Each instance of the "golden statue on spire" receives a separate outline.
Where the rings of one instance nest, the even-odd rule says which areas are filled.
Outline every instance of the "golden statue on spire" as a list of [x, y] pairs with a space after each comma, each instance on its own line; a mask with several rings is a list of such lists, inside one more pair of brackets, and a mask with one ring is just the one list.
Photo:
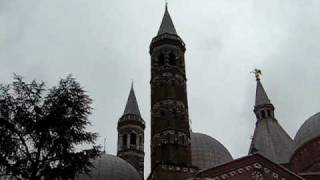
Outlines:
[[256, 80], [260, 80], [260, 76], [262, 75], [262, 71], [259, 69], [255, 68], [251, 73], [254, 73], [256, 78]]

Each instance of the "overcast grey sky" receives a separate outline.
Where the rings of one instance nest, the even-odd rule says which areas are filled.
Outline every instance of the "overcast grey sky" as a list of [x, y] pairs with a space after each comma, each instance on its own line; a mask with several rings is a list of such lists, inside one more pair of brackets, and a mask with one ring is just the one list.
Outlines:
[[[263, 71], [262, 82], [272, 102], [276, 108], [276, 117], [292, 138], [305, 120], [320, 109], [320, 85], [319, 81], [320, 57], [320, 0], [169, 0], [169, 10], [178, 33], [185, 42], [187, 47], [186, 58], [188, 85], [189, 110], [193, 131], [206, 133], [223, 143], [235, 158], [247, 155], [255, 124], [255, 117], [252, 111], [255, 95], [255, 80], [250, 71], [257, 67]], [[164, 0], [0, 0], [0, 82], [8, 83], [12, 81], [12, 72], [22, 75], [27, 79], [44, 80], [50, 86], [56, 84], [60, 78], [72, 73], [94, 99], [94, 111], [90, 118], [93, 124], [91, 129], [100, 133], [99, 144], [103, 144], [103, 137], [107, 137], [107, 152], [116, 154], [117, 121], [123, 112], [129, 91], [131, 79], [134, 79], [134, 87], [142, 115], [147, 124], [146, 135], [146, 174], [149, 174], [150, 108], [150, 60], [148, 52], [149, 43], [156, 34], [164, 12]]]

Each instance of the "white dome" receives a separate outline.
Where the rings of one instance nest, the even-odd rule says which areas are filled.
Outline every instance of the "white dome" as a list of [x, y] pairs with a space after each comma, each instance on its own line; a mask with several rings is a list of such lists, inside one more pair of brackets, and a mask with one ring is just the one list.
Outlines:
[[80, 176], [75, 179], [78, 180], [107, 180], [105, 179], [112, 180], [141, 180], [141, 178], [139, 174], [134, 167], [124, 160], [118, 157], [112, 155], [104, 154], [99, 157], [93, 161], [94, 169], [92, 169], [90, 176], [86, 175], [78, 175]]
[[316, 114], [307, 119], [304, 123], [300, 128], [297, 133], [294, 139], [295, 148], [297, 149], [307, 142], [315, 138], [320, 136], [320, 113], [316, 113]]
[[192, 160], [192, 164], [197, 167], [201, 170], [211, 168], [232, 161], [233, 159], [230, 153], [229, 152], [220, 142], [213, 138], [207, 135], [199, 133], [191, 133], [191, 138]]

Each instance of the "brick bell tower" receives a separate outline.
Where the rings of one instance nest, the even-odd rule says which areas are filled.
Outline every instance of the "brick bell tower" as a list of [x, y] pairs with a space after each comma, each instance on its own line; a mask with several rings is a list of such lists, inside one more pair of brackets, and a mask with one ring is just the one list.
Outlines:
[[127, 102], [124, 112], [118, 122], [118, 147], [117, 156], [125, 160], [131, 164], [139, 173], [143, 180], [144, 174], [144, 135], [145, 123], [141, 116], [136, 98], [134, 92], [133, 85], [131, 85], [131, 88]]
[[157, 36], [153, 38], [150, 45], [151, 65], [151, 79], [150, 83], [151, 87], [151, 173], [148, 179], [157, 180], [163, 179], [174, 180], [186, 179], [192, 175], [195, 170], [192, 166], [191, 157], [191, 144], [188, 111], [188, 106], [186, 86], [185, 59], [184, 60], [185, 44], [178, 35], [176, 31], [166, 5], [165, 12]]

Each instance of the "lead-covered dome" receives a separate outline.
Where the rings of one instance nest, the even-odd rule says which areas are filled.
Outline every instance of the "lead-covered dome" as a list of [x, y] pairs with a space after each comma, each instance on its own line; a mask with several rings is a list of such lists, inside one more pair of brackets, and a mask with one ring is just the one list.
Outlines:
[[297, 149], [307, 142], [315, 138], [320, 136], [320, 112], [319, 112], [307, 119], [304, 123], [300, 128], [297, 133], [294, 139], [295, 148]]
[[191, 133], [191, 138], [192, 160], [192, 164], [197, 167], [201, 170], [211, 168], [228, 162], [234, 160], [229, 152], [220, 142], [213, 138], [207, 135], [200, 133]]
[[93, 161], [94, 168], [93, 168], [91, 172], [91, 176], [85, 175], [81, 175], [75, 179], [79, 180], [107, 180], [105, 179], [112, 180], [141, 180], [140, 176], [134, 167], [124, 160], [118, 157], [112, 155], [106, 154], [104, 154], [99, 157]]
[[312, 173], [319, 172], [320, 170], [320, 164], [319, 160], [320, 154], [319, 150], [320, 132], [320, 113], [317, 113], [306, 120], [302, 126], [301, 126], [296, 135], [294, 139], [295, 148], [295, 152], [293, 154], [291, 158], [291, 162], [290, 162], [292, 170], [294, 170], [294, 172], [303, 173]]

